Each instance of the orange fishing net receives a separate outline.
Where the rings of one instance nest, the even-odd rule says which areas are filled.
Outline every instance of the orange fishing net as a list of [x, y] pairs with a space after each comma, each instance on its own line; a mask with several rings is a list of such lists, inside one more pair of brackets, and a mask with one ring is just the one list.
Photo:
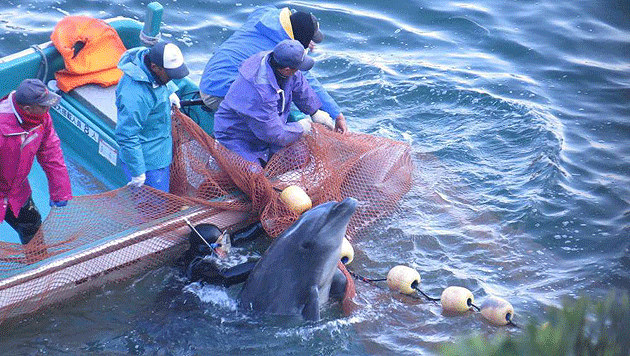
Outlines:
[[225, 148], [202, 130], [199, 126], [180, 112], [175, 112], [174, 117], [174, 157], [171, 172], [171, 193], [193, 199], [197, 202], [232, 210], [251, 211], [259, 218], [269, 236], [276, 237], [299, 217], [280, 200], [280, 191], [290, 185], [297, 185], [307, 193], [315, 206], [326, 201], [340, 201], [346, 197], [355, 197], [360, 204], [349, 225], [348, 236], [350, 240], [364, 227], [394, 210], [398, 202], [411, 186], [413, 167], [408, 144], [360, 133], [348, 133], [344, 135], [332, 131], [319, 124], [314, 124], [312, 132], [293, 144], [274, 154], [264, 169], [258, 165], [247, 161]]
[[[145, 186], [141, 188], [125, 187], [101, 194], [77, 197], [65, 207], [52, 209], [39, 232], [28, 245], [0, 243], [0, 323], [10, 317], [34, 311], [43, 306], [63, 300], [78, 293], [108, 282], [128, 278], [180, 256], [185, 249], [189, 230], [187, 221], [193, 224], [208, 222], [223, 228], [237, 228], [258, 219], [270, 237], [276, 237], [300, 217], [281, 201], [279, 191], [290, 185], [299, 185], [311, 197], [314, 206], [327, 201], [353, 197], [359, 201], [359, 205], [349, 224], [347, 237], [351, 240], [359, 235], [363, 228], [395, 210], [399, 200], [411, 187], [413, 168], [408, 144], [359, 133], [338, 134], [315, 123], [312, 133], [275, 154], [264, 169], [243, 159], [222, 146], [185, 115], [178, 111], [173, 114], [173, 162], [171, 168], [171, 195]], [[354, 290], [350, 278], [346, 296], [353, 296]]]

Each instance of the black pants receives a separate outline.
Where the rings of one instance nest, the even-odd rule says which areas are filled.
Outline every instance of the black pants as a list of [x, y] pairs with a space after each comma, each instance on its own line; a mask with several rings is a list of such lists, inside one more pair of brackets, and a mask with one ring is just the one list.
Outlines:
[[20, 210], [16, 218], [9, 205], [7, 208], [4, 220], [15, 230], [16, 230], [20, 238], [22, 244], [27, 244], [33, 237], [39, 229], [41, 225], [41, 216], [34, 203], [31, 195]]

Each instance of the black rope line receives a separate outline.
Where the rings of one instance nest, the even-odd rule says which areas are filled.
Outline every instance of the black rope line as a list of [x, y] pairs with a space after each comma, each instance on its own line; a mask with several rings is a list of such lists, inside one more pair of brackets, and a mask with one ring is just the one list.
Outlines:
[[386, 281], [387, 280], [386, 278], [374, 279], [370, 279], [362, 276], [356, 273], [350, 269], [348, 268], [346, 268], [347, 270], [354, 278], [370, 284], [372, 284], [378, 287], [381, 287], [379, 286], [374, 284], [374, 282]]
[[[416, 282], [415, 281], [413, 285], [412, 283], [412, 288], [424, 296], [427, 300], [432, 301], [436, 301], [434, 302], [440, 301], [440, 298], [433, 298], [429, 296], [422, 291], [418, 288]], [[415, 283], [416, 285], [414, 285]]]
[[511, 316], [509, 320], [508, 318], [508, 324], [506, 324], [516, 328], [520, 329], [520, 327], [511, 320]]

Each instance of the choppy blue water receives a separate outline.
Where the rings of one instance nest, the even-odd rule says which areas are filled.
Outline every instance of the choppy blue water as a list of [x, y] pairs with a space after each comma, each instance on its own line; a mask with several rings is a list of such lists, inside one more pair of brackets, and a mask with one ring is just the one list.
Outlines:
[[[352, 269], [369, 277], [383, 277], [395, 264], [409, 264], [421, 273], [423, 291], [437, 297], [447, 285], [461, 285], [471, 289], [479, 302], [492, 293], [512, 302], [517, 324], [544, 319], [546, 307], [559, 305], [564, 298], [585, 295], [598, 299], [613, 288], [630, 289], [630, 5], [626, 0], [578, 1], [345, 1], [291, 2], [291, 7], [315, 13], [327, 38], [316, 50], [316, 75], [342, 107], [350, 129], [410, 142], [416, 166], [413, 190], [402, 201], [403, 210], [358, 243]], [[436, 346], [476, 331], [488, 335], [519, 330], [491, 326], [478, 314], [443, 316], [439, 305], [397, 295], [357, 282], [359, 310], [347, 317], [329, 309], [321, 322], [301, 325], [278, 325], [245, 318], [234, 307], [235, 290], [188, 284], [178, 280], [176, 269], [166, 266], [126, 284], [111, 286], [83, 297], [64, 307], [26, 317], [0, 335], [0, 353], [21, 355], [110, 354], [162, 355], [231, 354], [286, 354], [401, 355], [434, 354]], [[194, 79], [198, 79], [212, 50], [243, 22], [253, 6], [267, 2], [165, 0], [164, 35], [181, 44]], [[142, 19], [145, 3], [131, 2], [43, 0], [28, 2], [5, 0], [0, 5], [0, 57], [47, 40], [56, 22], [66, 14], [83, 14], [103, 18], [121, 15]]]

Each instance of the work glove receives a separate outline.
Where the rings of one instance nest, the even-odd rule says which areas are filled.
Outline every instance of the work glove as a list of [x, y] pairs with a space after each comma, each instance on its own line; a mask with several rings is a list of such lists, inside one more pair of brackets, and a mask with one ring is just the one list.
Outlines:
[[68, 201], [55, 201], [51, 199], [49, 202], [49, 204], [51, 207], [54, 206], [59, 207], [63, 207], [67, 205]]
[[307, 118], [297, 121], [297, 123], [301, 125], [303, 129], [303, 134], [309, 134], [311, 131], [312, 123], [311, 119]]
[[132, 177], [130, 182], [126, 185], [128, 185], [136, 187], [141, 187], [144, 183], [146, 179], [146, 177], [145, 173], [143, 173], [138, 176], [134, 177]]
[[331, 116], [326, 112], [321, 110], [317, 110], [311, 117], [312, 121], [318, 123], [322, 124], [326, 126], [332, 130], [336, 127], [333, 120]]
[[180, 107], [181, 109], [180, 100], [176, 93], [172, 93], [171, 95], [170, 93], [169, 99], [171, 107], [174, 105], [179, 109]]

